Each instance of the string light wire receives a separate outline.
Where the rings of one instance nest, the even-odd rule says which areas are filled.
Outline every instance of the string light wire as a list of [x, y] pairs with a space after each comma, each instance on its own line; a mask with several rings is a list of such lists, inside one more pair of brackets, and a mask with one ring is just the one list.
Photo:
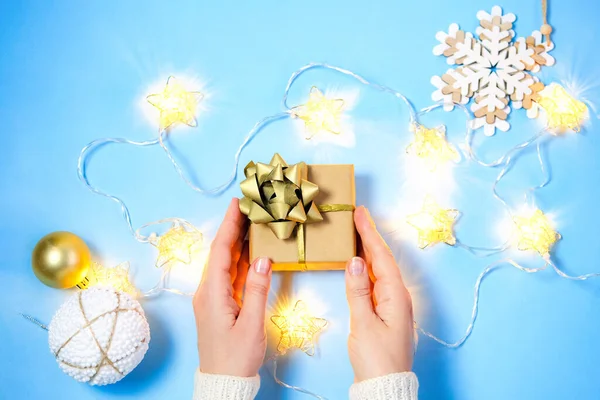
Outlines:
[[167, 288], [166, 285], [168, 277], [171, 271], [171, 267], [169, 266], [162, 269], [161, 276], [157, 284], [150, 289], [144, 292], [140, 293], [139, 297], [145, 298], [152, 297], [156, 296], [162, 292], [166, 292], [178, 295], [189, 297], [193, 297], [194, 293], [182, 291], [178, 289], [172, 288]]
[[109, 194], [92, 185], [89, 180], [87, 173], [88, 158], [94, 150], [102, 146], [110, 143], [127, 144], [142, 147], [152, 146], [158, 144], [162, 147], [174, 168], [185, 183], [194, 190], [202, 194], [217, 195], [227, 190], [236, 179], [239, 166], [240, 157], [244, 149], [260, 131], [264, 126], [275, 121], [289, 116], [289, 113], [281, 113], [264, 118], [256, 123], [253, 127], [247, 134], [235, 154], [233, 171], [226, 182], [211, 189], [203, 189], [193, 184], [185, 175], [183, 171], [164, 142], [164, 136], [170, 131], [166, 130], [162, 130], [157, 139], [145, 141], [135, 141], [122, 138], [105, 138], [92, 141], [83, 148], [78, 159], [78, 177], [91, 192], [108, 198], [116, 202], [121, 208], [122, 214], [129, 229], [136, 240], [144, 243], [148, 242], [148, 237], [139, 234], [139, 230], [135, 229], [132, 223], [131, 214], [128, 207], [122, 199], [114, 195]]
[[291, 87], [300, 76], [308, 70], [321, 68], [335, 71], [347, 76], [351, 77], [363, 84], [374, 88], [379, 91], [391, 94], [405, 103], [409, 110], [410, 116], [410, 123], [412, 124], [417, 121], [417, 114], [414, 107], [408, 98], [401, 93], [387, 86], [372, 82], [358, 74], [346, 69], [325, 63], [309, 63], [296, 71], [292, 74], [287, 83], [282, 101], [282, 105], [288, 111], [292, 109], [288, 104], [288, 98]]
[[159, 139], [144, 141], [135, 141], [123, 138], [101, 138], [93, 141], [87, 144], [81, 151], [78, 160], [78, 166], [77, 171], [79, 180], [92, 192], [98, 195], [103, 196], [119, 204], [123, 216], [132, 235], [140, 242], [147, 242], [149, 238], [140, 236], [134, 228], [132, 223], [130, 211], [123, 200], [116, 196], [107, 193], [97, 188], [90, 183], [87, 173], [88, 158], [93, 151], [102, 146], [110, 143], [125, 144], [142, 147], [152, 146], [159, 143]]
[[464, 142], [467, 153], [470, 159], [482, 166], [492, 168], [508, 163], [510, 158], [517, 152], [526, 148], [537, 141], [540, 138], [547, 133], [547, 129], [545, 128], [529, 139], [515, 146], [499, 158], [493, 161], [489, 162], [482, 161], [475, 152], [472, 147], [472, 143], [474, 131], [470, 126], [466, 133]]
[[277, 377], [277, 360], [280, 355], [281, 354], [277, 353], [272, 356], [265, 361], [265, 365], [272, 360], [273, 368], [272, 372], [274, 379], [276, 383], [286, 388], [305, 394], [317, 399], [322, 400], [326, 400], [328, 399], [317, 394], [300, 387], [291, 385], [284, 382]]
[[455, 246], [462, 248], [466, 250], [470, 253], [479, 258], [484, 258], [488, 257], [502, 253], [511, 247], [510, 240], [505, 241], [502, 245], [494, 247], [489, 247], [491, 248], [486, 247], [470, 246], [463, 243], [457, 239]]
[[290, 117], [289, 112], [284, 112], [266, 117], [255, 124], [245, 137], [242, 143], [237, 150], [234, 157], [234, 164], [233, 169], [228, 179], [223, 183], [211, 189], [203, 189], [196, 185], [188, 179], [180, 166], [174, 158], [171, 152], [162, 139], [162, 135], [159, 135], [159, 142], [181, 179], [193, 190], [201, 194], [210, 195], [217, 195], [227, 190], [236, 179], [241, 155], [245, 148], [260, 131], [265, 126], [275, 121]]
[[549, 163], [547, 166], [544, 161], [544, 157], [542, 153], [542, 147], [545, 143], [540, 140], [537, 143], [537, 157], [544, 179], [541, 183], [535, 186], [529, 188], [525, 193], [525, 204], [532, 206], [534, 206], [535, 200], [535, 193], [536, 191], [545, 187], [549, 184], [552, 178], [551, 169]]
[[524, 267], [511, 259], [503, 259], [488, 265], [477, 278], [474, 288], [474, 298], [470, 321], [463, 336], [455, 342], [448, 342], [425, 330], [417, 325], [417, 330], [422, 334], [426, 336], [447, 348], [455, 349], [463, 345], [470, 336], [473, 330], [478, 315], [480, 295], [480, 287], [485, 277], [494, 270], [507, 264], [524, 272], [529, 273], [535, 273], [543, 270], [547, 268], [549, 264], [548, 261], [544, 266], [537, 268], [530, 268]]
[[551, 260], [550, 255], [543, 258], [545, 262], [544, 266], [537, 268], [528, 268], [521, 265], [511, 259], [503, 259], [495, 262], [487, 266], [478, 277], [474, 286], [474, 298], [470, 321], [462, 337], [454, 342], [448, 342], [431, 333], [422, 328], [415, 322], [416, 329], [422, 334], [447, 348], [455, 349], [463, 345], [472, 333], [479, 312], [480, 290], [481, 285], [485, 277], [494, 270], [507, 264], [521, 271], [528, 273], [535, 273], [545, 270], [549, 265], [562, 278], [575, 281], [584, 281], [591, 278], [600, 277], [600, 273], [590, 273], [576, 276], [568, 275], [558, 268], [555, 263]]
[[569, 275], [565, 273], [560, 269], [559, 269], [553, 261], [551, 261], [550, 257], [547, 257], [546, 260], [547, 262], [554, 270], [559, 276], [565, 279], [576, 281], [584, 281], [591, 278], [600, 277], [600, 273], [590, 273], [577, 276], [575, 276]]
[[[503, 161], [503, 167], [492, 185], [492, 191], [495, 198], [502, 203], [511, 217], [513, 216], [512, 209], [508, 204], [505, 199], [501, 197], [497, 190], [498, 185], [502, 179], [510, 170], [520, 154], [526, 149], [537, 142], [542, 137], [546, 134], [546, 129], [544, 129], [528, 140], [512, 148], [506, 155], [502, 157]], [[542, 171], [545, 171], [544, 163], [538, 148], [538, 159], [540, 163]], [[542, 187], [548, 184], [550, 180], [548, 180], [542, 184]]]

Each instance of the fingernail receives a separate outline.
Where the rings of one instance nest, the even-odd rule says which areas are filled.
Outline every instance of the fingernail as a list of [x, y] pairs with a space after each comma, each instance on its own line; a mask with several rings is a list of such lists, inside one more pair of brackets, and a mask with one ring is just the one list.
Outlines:
[[271, 264], [268, 258], [264, 257], [261, 257], [255, 261], [255, 270], [257, 273], [265, 275], [268, 274], [271, 267]]
[[348, 272], [352, 275], [360, 275], [364, 272], [365, 268], [365, 264], [361, 257], [353, 257], [350, 262], [348, 268]]

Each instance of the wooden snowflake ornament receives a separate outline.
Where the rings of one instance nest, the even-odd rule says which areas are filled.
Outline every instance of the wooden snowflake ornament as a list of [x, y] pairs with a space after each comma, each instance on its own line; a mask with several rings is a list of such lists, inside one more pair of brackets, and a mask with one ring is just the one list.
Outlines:
[[455, 104], [466, 104], [474, 98], [471, 109], [474, 114], [473, 129], [484, 127], [484, 133], [489, 136], [493, 135], [496, 128], [506, 132], [511, 127], [506, 120], [511, 110], [509, 101], [515, 109], [526, 108], [531, 119], [537, 116], [537, 105], [534, 100], [545, 86], [529, 72], [538, 72], [542, 66], [554, 65], [554, 58], [547, 53], [554, 48], [552, 43], [542, 41], [542, 34], [538, 31], [534, 31], [531, 36], [514, 40], [515, 34], [512, 28], [516, 18], [514, 14], [503, 15], [501, 7], [493, 6], [491, 14], [481, 10], [476, 14], [481, 24], [476, 30], [478, 38], [467, 32], [460, 30], [458, 24], [450, 24], [448, 32], [437, 32], [436, 39], [441, 43], [433, 48], [433, 54], [446, 56], [448, 64], [459, 66], [447, 71], [444, 75], [432, 77], [431, 82], [438, 89], [432, 93], [432, 100], [444, 102], [444, 110], [451, 111]]

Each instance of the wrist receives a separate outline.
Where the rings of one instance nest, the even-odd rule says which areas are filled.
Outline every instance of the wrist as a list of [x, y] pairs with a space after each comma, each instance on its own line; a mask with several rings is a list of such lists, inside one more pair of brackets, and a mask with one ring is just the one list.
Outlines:
[[234, 399], [237, 400], [252, 400], [256, 395], [260, 387], [260, 377], [257, 375], [250, 377], [243, 377], [203, 373], [198, 369], [195, 376], [194, 400]]
[[378, 358], [371, 363], [365, 363], [360, 367], [354, 368], [355, 378], [355, 382], [359, 382], [382, 377], [388, 375], [402, 373], [408, 373], [412, 371], [412, 362], [385, 362]]
[[418, 381], [415, 374], [411, 372], [405, 372], [390, 374], [366, 380], [362, 382], [353, 384], [350, 389], [350, 400], [368, 400], [376, 398], [402, 400], [416, 400], [418, 395]]
[[205, 362], [201, 361], [199, 365], [199, 371], [205, 374], [218, 375], [223, 375], [246, 378], [257, 376], [260, 367], [250, 366], [245, 363], [231, 360], [232, 362], [219, 363]]
[[236, 377], [245, 378], [249, 378], [258, 375], [258, 371], [251, 370], [247, 369], [238, 368], [222, 367], [205, 367], [201, 364], [199, 367], [199, 371], [204, 374], [217, 375], [222, 375]]
[[365, 373], [355, 373], [354, 382], [359, 383], [370, 380], [380, 378], [384, 376], [395, 374], [405, 373], [409, 373], [413, 372], [409, 369], [403, 369], [391, 370], [382, 369], [378, 370], [372, 370]]

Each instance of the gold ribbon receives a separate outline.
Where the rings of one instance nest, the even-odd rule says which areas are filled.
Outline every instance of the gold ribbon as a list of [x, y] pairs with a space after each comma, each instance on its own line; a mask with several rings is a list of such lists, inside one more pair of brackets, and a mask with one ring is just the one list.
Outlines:
[[319, 211], [324, 213], [331, 212], [350, 211], [354, 211], [354, 206], [350, 204], [327, 204], [323, 205], [319, 205], [318, 208]]
[[302, 264], [304, 264], [306, 260], [305, 249], [305, 236], [304, 227], [303, 223], [298, 225], [297, 234], [297, 238], [298, 258], [298, 262]]
[[303, 162], [289, 166], [277, 152], [268, 164], [250, 162], [244, 169], [246, 179], [239, 185], [244, 196], [239, 203], [240, 211], [248, 217], [252, 223], [267, 224], [278, 239], [289, 239], [295, 229], [298, 249], [298, 263], [305, 263], [305, 233], [304, 225], [323, 221], [322, 212], [354, 211], [354, 206], [347, 204], [336, 204], [316, 205], [313, 201], [319, 193], [319, 189], [317, 185], [307, 180], [307, 165]]

